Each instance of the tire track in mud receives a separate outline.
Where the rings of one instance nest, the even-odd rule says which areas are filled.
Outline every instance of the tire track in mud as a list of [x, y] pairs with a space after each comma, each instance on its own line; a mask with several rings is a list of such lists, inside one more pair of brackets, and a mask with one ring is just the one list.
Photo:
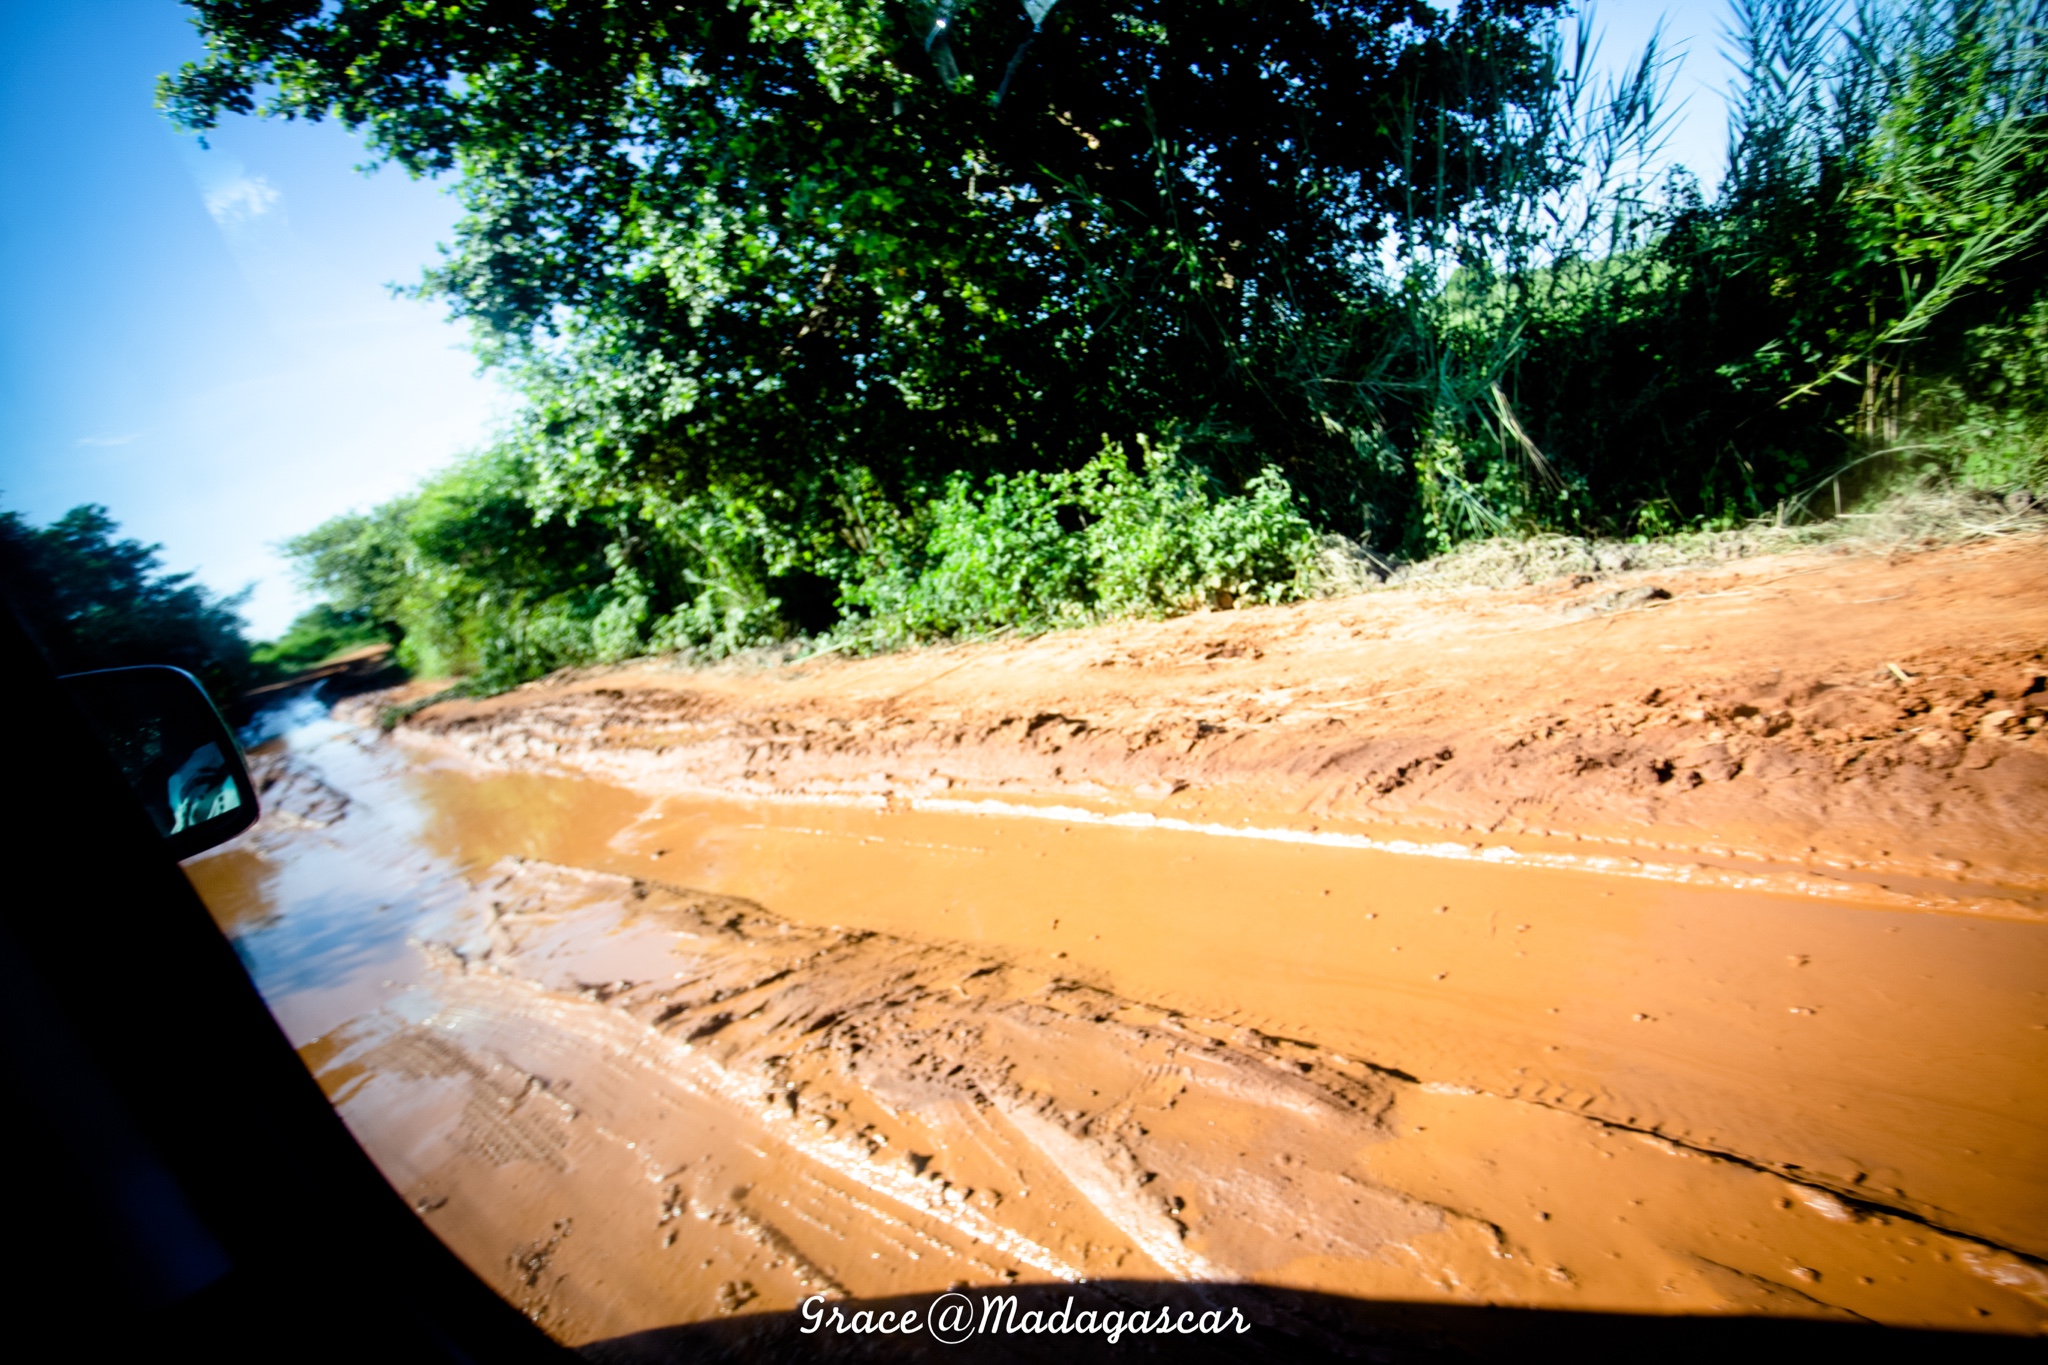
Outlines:
[[[783, 898], [808, 924], [849, 923], [922, 942], [963, 936], [989, 952], [1175, 1009], [1314, 1040], [1341, 1053], [1401, 1056], [1404, 1068], [1488, 1092], [1545, 1103], [1813, 1179], [2038, 1256], [2028, 1210], [2039, 1201], [2038, 1009], [2028, 968], [2046, 945], [2028, 915], [1896, 915], [1918, 902], [1879, 898], [1882, 914], [1766, 878], [1647, 874], [1674, 894], [1608, 891], [1567, 857], [1411, 846], [1335, 832], [1227, 826], [1018, 803], [785, 797], [737, 806], [670, 796], [623, 818], [611, 813], [561, 857], [635, 875], [657, 874], [671, 851], [724, 889]], [[506, 784], [557, 811], [580, 809], [594, 784], [516, 776]], [[449, 778], [451, 794], [493, 791], [505, 778]]]
[[[1245, 1231], [1299, 1241], [1320, 1238], [1324, 1249], [1366, 1255], [1400, 1236], [1441, 1231], [1459, 1217], [1339, 1174], [1348, 1191], [1328, 1188], [1342, 1149], [1382, 1139], [1376, 1117], [1389, 1103], [1384, 1079], [1367, 1070], [1281, 1061], [1085, 986], [1041, 977], [963, 950], [910, 943], [883, 935], [807, 928], [779, 920], [744, 902], [541, 863], [510, 863], [482, 884], [491, 908], [489, 946], [463, 965], [558, 994], [571, 990], [663, 1037], [669, 1066], [729, 1102], [775, 1114], [788, 1144], [887, 1196], [949, 1221], [974, 1212], [978, 1195], [999, 1208], [1033, 1196], [993, 1185], [1037, 1165], [1041, 1182], [1064, 1181], [1127, 1241], [1111, 1260], [1062, 1258], [977, 1214], [960, 1228], [1064, 1279], [1120, 1268], [1133, 1251], [1180, 1279], [1218, 1278], [1223, 1271], [1199, 1248], [1236, 1224], [1233, 1261], [1273, 1262], [1293, 1253], [1242, 1246]], [[1173, 1127], [1187, 1094], [1265, 1117], [1293, 1172], [1252, 1180], [1235, 1164], [1244, 1153], [1203, 1149]], [[681, 979], [591, 981], [579, 945], [601, 936], [601, 962], [617, 961], [619, 930], [597, 931], [614, 913], [639, 925], [683, 963]], [[978, 1120], [978, 1144], [958, 1144], [947, 1130], [969, 1116]], [[1093, 1078], [1086, 1101], [1058, 1083], [1080, 1070]], [[1284, 1231], [1270, 1230], [1276, 1208], [1296, 1210]], [[891, 1119], [916, 1135], [879, 1140]], [[1340, 1216], [1300, 1215], [1300, 1209], [1333, 1206]], [[906, 1150], [902, 1160], [876, 1160], [888, 1146]], [[650, 941], [647, 955], [662, 966], [662, 945]]]
[[1670, 1151], [1781, 1179], [1793, 1197], [1826, 1219], [1842, 1223], [1889, 1219], [1923, 1228], [1959, 1244], [1975, 1265], [1998, 1268], [1992, 1277], [2037, 1294], [2048, 1294], [2048, 1263], [2018, 1248], [2006, 1246], [1910, 1208], [1877, 1199], [1847, 1182], [1831, 1182], [1799, 1167], [1754, 1159], [1732, 1150], [1707, 1146], [1665, 1133], [1654, 1126], [1631, 1125], [1525, 1095], [1508, 1094], [1459, 1085], [1450, 1089], [1505, 1102], [1525, 1104], [1563, 1114], [1601, 1129], [1648, 1140]]
[[[2048, 1275], [2032, 1260], [1761, 1165], [1529, 1099], [1445, 1084], [1247, 1028], [1160, 1010], [958, 947], [790, 923], [744, 900], [535, 861], [505, 860], [477, 882], [478, 931], [433, 951], [444, 967], [443, 1013], [461, 1016], [476, 1048], [534, 1029], [598, 1050], [652, 1093], [678, 1086], [750, 1118], [769, 1143], [867, 1193], [877, 1226], [924, 1220], [997, 1257], [966, 1279], [997, 1284], [1021, 1271], [1069, 1281], [1157, 1275], [1193, 1282], [1258, 1281], [1389, 1298], [1642, 1308], [1607, 1247], [1661, 1262], [1665, 1293], [1692, 1307], [1864, 1316], [1883, 1321], [1944, 1320], [1939, 1304], [1992, 1297], [2009, 1331], [2048, 1324]], [[1502, 1189], [1461, 1188], [1432, 1169], [1482, 1135], [1573, 1166], [1552, 1198], [1616, 1180], [1631, 1213], [1670, 1185], [1692, 1191], [1678, 1217], [1538, 1247], [1552, 1216], [1502, 1208]], [[682, 1200], [797, 1265], [796, 1284], [845, 1291], [842, 1232], [818, 1217], [772, 1222], [715, 1192]], [[612, 1147], [649, 1146], [648, 1099], [614, 1094], [604, 1119]], [[1710, 1226], [1741, 1222], [1767, 1200], [1797, 1220], [1786, 1231], [1728, 1239]], [[1918, 1258], [1894, 1287], [1848, 1272]], [[533, 1078], [521, 1094], [574, 1095], [578, 1084]], [[352, 1064], [378, 1066], [373, 1048]]]

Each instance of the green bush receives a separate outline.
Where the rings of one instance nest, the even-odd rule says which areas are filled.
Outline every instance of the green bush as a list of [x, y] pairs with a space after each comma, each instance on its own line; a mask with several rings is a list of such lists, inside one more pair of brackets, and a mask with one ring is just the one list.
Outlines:
[[1268, 467], [1255, 475], [1238, 495], [1221, 492], [1209, 477], [1170, 448], [1148, 449], [1140, 471], [1133, 471], [1121, 450], [1109, 449], [1078, 471], [994, 475], [978, 482], [958, 475], [923, 513], [897, 526], [889, 542], [842, 595], [843, 604], [864, 615], [847, 627], [845, 637], [872, 646], [1008, 629], [1044, 630], [1118, 615], [1155, 614], [1292, 599], [1304, 592], [1304, 572], [1318, 540], [1284, 478]]
[[789, 546], [757, 506], [727, 492], [677, 500], [650, 493], [635, 499], [560, 499], [540, 481], [523, 442], [503, 442], [428, 480], [418, 491], [366, 513], [338, 517], [287, 544], [308, 586], [326, 597], [331, 618], [398, 641], [400, 662], [429, 676], [466, 676], [484, 690], [506, 688], [566, 666], [611, 663], [646, 653], [678, 651], [713, 657], [789, 633], [770, 583], [791, 558]]
[[1081, 619], [1088, 571], [1083, 541], [1060, 524], [1061, 513], [1075, 508], [1078, 475], [1029, 473], [991, 476], [978, 482], [957, 474], [930, 507], [898, 526], [860, 577], [842, 590], [842, 603], [868, 616], [854, 632], [872, 644], [943, 637], [966, 632], [1050, 625], [1058, 618]]
[[1149, 456], [1142, 477], [1107, 456], [1089, 468], [1097, 475], [1082, 504], [1093, 519], [1085, 535], [1097, 615], [1151, 614], [1291, 600], [1304, 593], [1304, 572], [1318, 539], [1286, 480], [1270, 465], [1252, 476], [1240, 495], [1220, 495], [1203, 471], [1166, 451]]
[[365, 645], [389, 641], [388, 635], [363, 611], [342, 611], [327, 603], [320, 603], [297, 616], [278, 640], [255, 645], [250, 654], [254, 664], [285, 674], [318, 666], [339, 653]]

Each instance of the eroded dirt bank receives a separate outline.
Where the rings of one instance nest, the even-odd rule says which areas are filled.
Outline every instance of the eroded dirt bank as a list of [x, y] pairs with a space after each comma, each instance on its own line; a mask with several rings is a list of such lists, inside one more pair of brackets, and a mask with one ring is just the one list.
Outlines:
[[[424, 712], [389, 740], [334, 725], [265, 756], [268, 817], [253, 846], [192, 868], [344, 1116], [451, 1246], [566, 1341], [785, 1311], [814, 1291], [871, 1299], [1009, 1282], [1209, 1282], [1418, 1303], [1825, 1317], [2030, 1334], [2048, 1328], [2048, 858], [2036, 831], [2048, 800], [2042, 646], [2048, 642], [2048, 552], [2036, 542], [1885, 560], [1809, 559], [1636, 583], [1428, 601], [1390, 595], [850, 663], [821, 658], [770, 674], [621, 671]], [[1372, 1347], [1334, 1322], [1295, 1324], [1326, 1347]]]
[[640, 790], [884, 795], [900, 800], [972, 792], [1089, 800], [1198, 820], [1256, 817], [1456, 838], [1746, 866], [1758, 860], [1963, 899], [1987, 892], [2038, 912], [2048, 907], [2048, 849], [2039, 835], [2048, 804], [2048, 540], [2038, 537], [1890, 558], [1829, 553], [1758, 560], [1729, 570], [1645, 575], [1503, 593], [1389, 593], [846, 662], [823, 657], [770, 673], [627, 669], [426, 711], [407, 728], [492, 763], [607, 777]]

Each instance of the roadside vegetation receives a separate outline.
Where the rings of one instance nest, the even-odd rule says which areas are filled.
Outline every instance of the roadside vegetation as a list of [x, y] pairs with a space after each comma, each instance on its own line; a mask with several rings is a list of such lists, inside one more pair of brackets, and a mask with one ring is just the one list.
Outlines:
[[818, 0], [682, 7], [645, 0], [408, 6], [195, 0], [208, 57], [164, 79], [164, 105], [191, 130], [241, 112], [344, 121], [410, 173], [448, 176], [467, 211], [454, 244], [419, 287], [473, 326], [478, 356], [518, 384], [525, 404], [498, 441], [387, 506], [333, 520], [289, 544], [335, 627], [393, 639], [411, 667], [499, 688], [561, 667], [673, 650], [708, 657], [799, 635], [838, 650], [1296, 597], [1331, 583], [1333, 555], [1356, 578], [1502, 538], [1619, 545], [1815, 523], [1935, 486], [2021, 509], [2048, 481], [2048, 0], [1733, 0], [1729, 38], [1741, 66], [1728, 161], [1714, 191], [1660, 157], [1673, 63], [1653, 45], [1617, 81], [1594, 80], [1589, 21], [1547, 0], [1320, 0], [1281, 6], [1246, 0]]
[[388, 636], [364, 615], [343, 612], [326, 603], [319, 603], [297, 616], [278, 640], [256, 643], [250, 651], [253, 665], [281, 677], [319, 666], [338, 656], [371, 645], [389, 644]]
[[224, 709], [246, 690], [299, 673], [351, 649], [388, 640], [368, 617], [317, 604], [300, 615], [277, 642], [250, 642], [240, 609], [248, 592], [222, 596], [193, 581], [193, 574], [166, 572], [159, 547], [123, 537], [105, 507], [87, 503], [39, 527], [16, 511], [0, 511], [0, 577], [15, 611], [59, 673], [144, 665], [170, 665], [194, 674]]
[[253, 659], [238, 610], [242, 596], [220, 596], [193, 582], [190, 574], [165, 573], [159, 557], [161, 547], [119, 537], [119, 528], [103, 506], [81, 505], [44, 526], [35, 526], [16, 511], [0, 512], [0, 579], [9, 589], [10, 604], [53, 667], [61, 674], [152, 663], [180, 667], [197, 677], [223, 706], [249, 687], [270, 679], [267, 668]]

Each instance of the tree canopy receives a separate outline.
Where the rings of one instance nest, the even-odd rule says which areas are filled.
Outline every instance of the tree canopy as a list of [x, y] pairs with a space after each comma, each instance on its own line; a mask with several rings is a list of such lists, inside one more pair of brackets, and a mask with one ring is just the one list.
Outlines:
[[1672, 68], [1653, 43], [1612, 78], [1594, 78], [1594, 32], [1563, 0], [718, 0], [191, 0], [207, 53], [161, 83], [171, 116], [199, 132], [234, 114], [341, 120], [408, 172], [448, 176], [465, 210], [453, 243], [418, 286], [473, 326], [479, 356], [512, 374], [526, 402], [501, 439], [408, 497], [295, 542], [310, 582], [407, 636], [419, 659], [505, 678], [658, 646], [722, 649], [796, 630], [883, 639], [1294, 592], [1317, 535], [1336, 532], [1398, 559], [1509, 531], [1643, 534], [1799, 512], [1825, 483], [1933, 468], [1998, 489], [2048, 483], [2048, 51], [2048, 0], [1730, 0], [1739, 76], [1729, 166], [1714, 197], [1656, 159]]
[[672, 494], [741, 486], [806, 522], [828, 516], [858, 469], [895, 497], [959, 470], [1070, 469], [1091, 458], [1105, 433], [1122, 441], [1177, 423], [1215, 466], [1240, 479], [1269, 462], [1298, 478], [1356, 464], [1348, 443], [1258, 363], [1311, 320], [1350, 311], [1383, 273], [1390, 238], [1497, 210], [1503, 194], [1573, 177], [1544, 128], [1555, 112], [1554, 0], [1475, 0], [1449, 12], [1418, 0], [1146, 0], [914, 5], [857, 0], [678, 5], [638, 0], [394, 4], [384, 0], [197, 0], [208, 55], [165, 81], [167, 107], [190, 128], [248, 110], [347, 122], [381, 155], [418, 174], [453, 173], [468, 216], [424, 286], [475, 325], [486, 355], [527, 371], [543, 490], [562, 501], [647, 484]]
[[193, 582], [191, 573], [163, 573], [160, 547], [117, 537], [119, 528], [102, 505], [81, 505], [44, 527], [33, 526], [15, 511], [0, 512], [0, 564], [15, 607], [55, 669], [62, 673], [157, 663], [182, 668], [199, 678], [220, 703], [232, 700], [257, 677], [238, 611], [241, 597], [219, 597]]

